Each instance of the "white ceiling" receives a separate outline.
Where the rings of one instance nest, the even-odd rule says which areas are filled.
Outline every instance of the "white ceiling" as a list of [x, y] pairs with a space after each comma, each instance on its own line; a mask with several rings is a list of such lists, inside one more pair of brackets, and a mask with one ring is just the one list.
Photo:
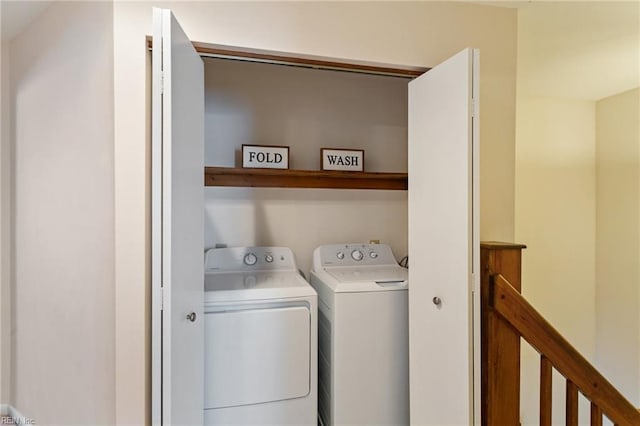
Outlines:
[[518, 11], [518, 94], [573, 99], [596, 100], [635, 88], [640, 86], [640, 1], [621, 2], [606, 1], [590, 2], [534, 2], [520, 3]]

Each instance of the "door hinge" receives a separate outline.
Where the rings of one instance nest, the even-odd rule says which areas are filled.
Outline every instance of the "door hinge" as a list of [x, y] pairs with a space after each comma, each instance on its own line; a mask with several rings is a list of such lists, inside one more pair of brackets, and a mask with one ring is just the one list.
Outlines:
[[164, 72], [162, 71], [160, 75], [160, 94], [164, 94]]
[[160, 289], [160, 299], [161, 305], [160, 307], [163, 312], [164, 308], [164, 289], [162, 286]]

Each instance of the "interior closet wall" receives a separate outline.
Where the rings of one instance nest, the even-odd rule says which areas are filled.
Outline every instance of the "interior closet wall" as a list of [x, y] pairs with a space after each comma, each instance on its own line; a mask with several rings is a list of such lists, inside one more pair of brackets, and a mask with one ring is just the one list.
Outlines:
[[[241, 144], [283, 145], [290, 147], [289, 157], [291, 169], [316, 170], [320, 169], [320, 151], [322, 147], [365, 149], [365, 170], [376, 172], [407, 172], [407, 85], [409, 79], [219, 59], [205, 59], [205, 164], [212, 166], [241, 167]], [[407, 191], [300, 189], [253, 188], [222, 188], [208, 187], [205, 191], [205, 248], [223, 244], [230, 246], [271, 245], [291, 247], [297, 256], [298, 266], [306, 274], [310, 271], [312, 250], [319, 245], [331, 243], [366, 242], [374, 238], [391, 245], [398, 260], [407, 254]]]
[[104, 2], [55, 2], [37, 19], [12, 41], [10, 48], [11, 100], [13, 132], [15, 208], [14, 213], [14, 269], [12, 293], [12, 404], [24, 415], [40, 424], [115, 424], [114, 395], [114, 320], [113, 121], [113, 35], [112, 4]]

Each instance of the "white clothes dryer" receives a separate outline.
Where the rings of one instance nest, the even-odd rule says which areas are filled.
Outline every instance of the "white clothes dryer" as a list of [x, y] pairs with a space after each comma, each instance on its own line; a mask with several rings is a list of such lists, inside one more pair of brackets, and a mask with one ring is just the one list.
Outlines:
[[317, 425], [317, 296], [315, 291], [299, 273], [292, 250], [280, 247], [244, 247], [207, 250], [205, 256], [205, 378], [204, 425]]
[[406, 269], [398, 265], [389, 246], [381, 244], [338, 244], [318, 247], [314, 252], [310, 282], [319, 294], [319, 356], [318, 367], [319, 395], [318, 410], [320, 419], [324, 425], [409, 425], [409, 364], [408, 341], [408, 274]]

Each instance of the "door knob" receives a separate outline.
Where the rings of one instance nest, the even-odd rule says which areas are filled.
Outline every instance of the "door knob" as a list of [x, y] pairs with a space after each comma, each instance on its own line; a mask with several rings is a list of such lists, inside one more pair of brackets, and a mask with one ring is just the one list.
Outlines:
[[436, 296], [435, 298], [434, 296], [432, 300], [433, 302], [436, 306], [440, 307], [442, 302], [440, 298]]
[[195, 322], [196, 318], [196, 314], [195, 312], [191, 312], [191, 313], [186, 315], [186, 319], [192, 322]]

